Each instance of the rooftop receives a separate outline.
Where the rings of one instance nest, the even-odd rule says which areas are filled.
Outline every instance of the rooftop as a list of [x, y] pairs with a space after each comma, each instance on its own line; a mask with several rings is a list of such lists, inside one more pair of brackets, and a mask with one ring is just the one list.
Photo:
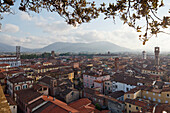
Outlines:
[[24, 102], [25, 103], [27, 103], [41, 96], [42, 96], [42, 94], [38, 92], [37, 92], [32, 88], [28, 88], [30, 89], [26, 89], [18, 91], [16, 93], [20, 100]]
[[11, 83], [15, 83], [28, 81], [32, 81], [33, 79], [25, 77], [24, 75], [17, 75], [19, 76], [15, 76], [7, 80], [10, 81]]
[[53, 103], [61, 108], [67, 110], [65, 111], [70, 111], [72, 113], [79, 113], [79, 111], [69, 106], [65, 103], [57, 99], [53, 100], [53, 97], [50, 96], [48, 97], [44, 95], [43, 96], [43, 100], [52, 102]]

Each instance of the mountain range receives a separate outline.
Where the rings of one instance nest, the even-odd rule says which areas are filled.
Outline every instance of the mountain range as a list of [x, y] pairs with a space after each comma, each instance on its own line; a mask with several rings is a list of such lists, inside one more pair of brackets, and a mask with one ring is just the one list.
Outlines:
[[[56, 52], [62, 53], [67, 52], [72, 52], [76, 53], [81, 52], [92, 52], [103, 53], [103, 52], [105, 53], [109, 51], [112, 52], [127, 52], [131, 51], [130, 49], [122, 47], [112, 43], [104, 41], [99, 41], [101, 42], [84, 43], [76, 43], [60, 42], [56, 42], [42, 48], [36, 49], [31, 49], [23, 47], [21, 47], [21, 52], [49, 52], [53, 50]], [[11, 46], [6, 44], [0, 43], [0, 52], [15, 52], [16, 50], [15, 46]]]

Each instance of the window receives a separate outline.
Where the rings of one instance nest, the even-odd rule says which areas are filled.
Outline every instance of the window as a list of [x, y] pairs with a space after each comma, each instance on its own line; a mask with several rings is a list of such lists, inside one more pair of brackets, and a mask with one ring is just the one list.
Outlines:
[[105, 89], [107, 89], [107, 86], [105, 86]]
[[165, 101], [165, 103], [168, 103], [168, 101]]
[[129, 91], [129, 88], [126, 88], [127, 91]]
[[152, 94], [155, 95], [155, 93]]
[[148, 91], [146, 91], [146, 94], [148, 94]]
[[20, 86], [16, 86], [15, 89], [16, 90], [20, 90]]
[[109, 90], [112, 90], [110, 88], [109, 86]]
[[130, 94], [128, 94], [127, 97], [130, 98]]
[[145, 99], [146, 97], [147, 96], [142, 97]]
[[129, 113], [131, 113], [131, 110], [129, 110]]
[[155, 97], [154, 99], [153, 97], [153, 101], [156, 101]]
[[131, 107], [131, 105], [129, 104], [130, 109]]
[[161, 95], [162, 94], [158, 94], [159, 98]]
[[148, 97], [149, 100], [151, 100], [151, 97]]
[[161, 101], [159, 98], [158, 100], [159, 104]]
[[22, 86], [24, 90], [25, 89], [27, 88], [27, 85], [24, 85]]
[[169, 94], [167, 94], [167, 97], [169, 97]]
[[100, 99], [97, 101], [100, 102]]
[[138, 110], [138, 107], [136, 107], [136, 110]]

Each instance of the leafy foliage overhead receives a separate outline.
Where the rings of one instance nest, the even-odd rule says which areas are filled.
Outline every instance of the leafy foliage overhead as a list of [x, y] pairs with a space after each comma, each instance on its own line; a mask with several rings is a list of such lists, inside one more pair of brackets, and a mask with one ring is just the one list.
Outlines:
[[[98, 18], [100, 14], [104, 14], [105, 16], [104, 20], [105, 19], [112, 18], [114, 21], [116, 16], [120, 17], [122, 21], [123, 20], [124, 24], [128, 24], [131, 27], [135, 28], [137, 32], [143, 32], [143, 29], [145, 29], [143, 34], [139, 35], [140, 39], [143, 41], [143, 45], [151, 36], [156, 35], [161, 32], [161, 28], [167, 28], [168, 22], [169, 17], [160, 18], [157, 16], [157, 12], [159, 8], [164, 6], [164, 4], [163, 0], [116, 0], [109, 4], [104, 1], [100, 5], [96, 5], [95, 1], [79, 0], [20, 0], [19, 10], [27, 12], [32, 11], [37, 12], [35, 13], [40, 13], [42, 9], [46, 9], [48, 11], [53, 12], [57, 12], [60, 16], [64, 18], [68, 24], [75, 26], [82, 23], [89, 22], [93, 19], [94, 19]], [[16, 0], [0, 0], [0, 19], [2, 19], [2, 13], [8, 12], [12, 13], [11, 7], [15, 4]], [[141, 22], [145, 24], [144, 26], [140, 24]]]

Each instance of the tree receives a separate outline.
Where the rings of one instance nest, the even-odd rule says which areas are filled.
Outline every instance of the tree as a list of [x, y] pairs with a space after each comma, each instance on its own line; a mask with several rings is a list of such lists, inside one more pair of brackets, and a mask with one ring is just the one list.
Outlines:
[[[38, 13], [40, 13], [42, 9], [46, 9], [47, 11], [54, 12], [58, 13], [60, 16], [64, 18], [67, 23], [72, 25], [75, 26], [82, 23], [89, 22], [93, 19], [94, 19], [98, 18], [100, 14], [104, 14], [105, 16], [104, 20], [105, 19], [112, 18], [114, 21], [116, 16], [120, 17], [120, 19], [125, 23], [123, 24], [127, 24], [131, 27], [135, 28], [137, 32], [142, 32], [144, 29], [144, 33], [140, 34], [139, 37], [143, 42], [143, 45], [150, 38], [154, 35], [156, 35], [160, 33], [165, 31], [161, 31], [161, 28], [167, 28], [170, 23], [170, 19], [169, 17], [159, 18], [156, 13], [160, 8], [164, 6], [164, 4], [163, 0], [116, 0], [111, 3], [107, 4], [103, 2], [102, 4], [98, 5], [96, 5], [95, 1], [77, 0], [21, 0], [20, 3], [19, 10], [27, 12], [32, 11]], [[2, 19], [2, 13], [8, 12], [12, 13], [11, 6], [15, 5], [15, 0], [0, 0], [0, 19]], [[138, 24], [138, 21], [143, 21], [142, 18], [145, 18], [144, 27], [142, 27], [143, 25]]]
[[96, 109], [101, 110], [101, 106], [97, 103], [96, 102], [95, 107]]

